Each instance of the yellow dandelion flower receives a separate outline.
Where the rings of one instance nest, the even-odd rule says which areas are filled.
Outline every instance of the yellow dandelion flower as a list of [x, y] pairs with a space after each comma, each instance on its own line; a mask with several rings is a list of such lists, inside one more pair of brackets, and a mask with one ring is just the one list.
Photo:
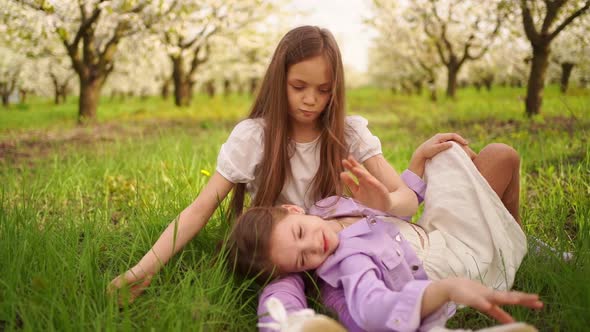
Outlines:
[[201, 174], [207, 176], [207, 177], [211, 176], [210, 172], [204, 169], [201, 169], [200, 172]]

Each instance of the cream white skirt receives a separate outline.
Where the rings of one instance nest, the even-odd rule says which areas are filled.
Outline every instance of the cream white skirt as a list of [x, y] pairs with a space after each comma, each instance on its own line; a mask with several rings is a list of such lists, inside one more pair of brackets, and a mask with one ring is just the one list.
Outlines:
[[453, 143], [452, 148], [440, 153], [427, 162], [424, 179], [427, 184], [424, 212], [418, 223], [419, 227], [394, 218], [402, 233], [415, 249], [418, 256], [423, 262], [425, 271], [431, 279], [436, 280], [456, 276], [477, 280], [490, 287], [501, 290], [511, 289], [515, 275], [527, 250], [525, 235], [512, 216], [466, 154], [457, 144]]

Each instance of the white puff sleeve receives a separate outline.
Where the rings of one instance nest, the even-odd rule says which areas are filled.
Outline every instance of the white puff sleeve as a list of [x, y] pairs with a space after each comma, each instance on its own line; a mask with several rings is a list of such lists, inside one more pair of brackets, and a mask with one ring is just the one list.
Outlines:
[[225, 178], [233, 183], [248, 183], [254, 180], [255, 176], [255, 171], [262, 158], [263, 152], [263, 139], [264, 131], [262, 119], [247, 119], [242, 121], [235, 126], [227, 140], [221, 147], [217, 160], [217, 165], [216, 170]]
[[360, 116], [346, 116], [346, 122], [347, 126], [345, 132], [345, 136], [346, 142], [349, 148], [349, 152], [355, 159], [361, 163], [374, 156], [382, 153], [381, 144], [379, 138], [371, 133], [367, 126], [368, 122], [366, 119]]

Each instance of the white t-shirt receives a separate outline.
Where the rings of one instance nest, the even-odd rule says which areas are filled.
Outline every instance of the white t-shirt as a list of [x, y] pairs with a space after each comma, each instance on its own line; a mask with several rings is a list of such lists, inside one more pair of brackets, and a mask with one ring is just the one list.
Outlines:
[[[227, 140], [221, 147], [218, 157], [216, 170], [225, 178], [233, 183], [247, 183], [247, 189], [253, 197], [256, 193], [255, 173], [263, 157], [263, 148], [264, 122], [262, 118], [256, 119], [246, 119], [237, 124]], [[311, 183], [318, 169], [320, 162], [319, 136], [314, 142], [300, 143], [295, 142], [295, 151], [290, 160], [293, 178], [287, 180], [275, 204], [294, 204], [308, 209], [314, 202], [310, 192]], [[346, 116], [345, 140], [349, 147], [349, 151], [355, 159], [362, 163], [371, 157], [382, 153], [379, 139], [371, 133], [367, 127], [368, 121], [360, 116]]]

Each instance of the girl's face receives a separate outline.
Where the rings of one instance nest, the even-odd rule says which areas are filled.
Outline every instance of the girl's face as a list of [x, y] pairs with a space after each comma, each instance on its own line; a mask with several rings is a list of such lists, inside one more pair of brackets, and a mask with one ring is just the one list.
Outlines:
[[322, 54], [317, 56], [297, 63], [290, 66], [287, 73], [287, 93], [289, 105], [289, 115], [295, 126], [302, 126], [315, 125], [330, 99], [332, 86], [331, 67], [329, 63]]
[[285, 218], [277, 222], [271, 234], [270, 245], [270, 261], [283, 273], [298, 272], [316, 269], [334, 252], [339, 243], [338, 232], [342, 227], [335, 222], [325, 220], [316, 216], [307, 215], [303, 214], [301, 209], [295, 206], [289, 206], [294, 208], [288, 208], [290, 212]]

